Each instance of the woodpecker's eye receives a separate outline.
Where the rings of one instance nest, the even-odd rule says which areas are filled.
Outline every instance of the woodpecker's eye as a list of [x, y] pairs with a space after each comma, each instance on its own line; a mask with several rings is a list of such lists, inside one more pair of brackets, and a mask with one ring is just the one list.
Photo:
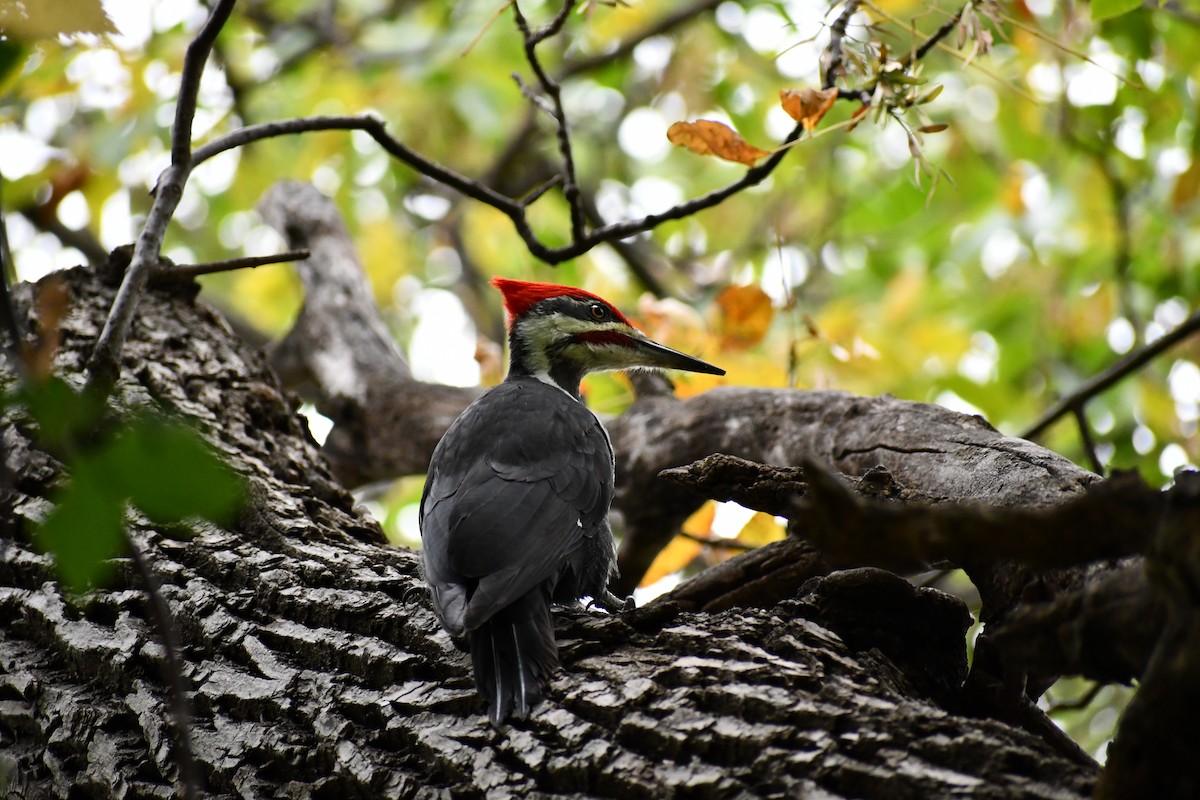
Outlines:
[[596, 320], [603, 320], [609, 315], [607, 310], [602, 304], [594, 304], [590, 306], [590, 315]]

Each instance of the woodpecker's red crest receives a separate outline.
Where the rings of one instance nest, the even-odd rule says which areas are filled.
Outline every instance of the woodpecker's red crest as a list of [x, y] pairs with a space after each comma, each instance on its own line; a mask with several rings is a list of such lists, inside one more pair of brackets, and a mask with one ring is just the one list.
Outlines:
[[596, 295], [579, 288], [542, 282], [531, 282], [496, 277], [490, 283], [501, 292], [505, 308], [510, 322], [524, 315], [540, 301], [562, 296], [598, 303], [605, 307], [615, 319], [626, 324], [633, 325], [622, 313], [605, 300]]

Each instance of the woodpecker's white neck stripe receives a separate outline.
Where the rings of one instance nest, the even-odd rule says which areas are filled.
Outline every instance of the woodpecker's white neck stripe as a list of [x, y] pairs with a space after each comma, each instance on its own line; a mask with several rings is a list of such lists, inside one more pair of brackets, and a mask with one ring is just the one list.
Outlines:
[[580, 400], [561, 386], [550, 376], [548, 372], [543, 371], [533, 372], [532, 376], [538, 380], [561, 391], [573, 400], [579, 401]]

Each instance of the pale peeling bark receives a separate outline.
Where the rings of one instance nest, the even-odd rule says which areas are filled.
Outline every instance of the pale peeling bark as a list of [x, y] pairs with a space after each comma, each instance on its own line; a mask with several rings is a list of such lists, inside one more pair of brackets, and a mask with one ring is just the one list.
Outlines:
[[[1090, 795], [1097, 768], [1063, 758], [1036, 737], [1002, 723], [965, 717], [948, 710], [962, 673], [963, 608], [944, 594], [922, 593], [865, 575], [809, 585], [801, 596], [766, 608], [693, 615], [667, 604], [614, 617], [574, 610], [557, 614], [564, 666], [533, 719], [498, 731], [489, 726], [471, 683], [468, 661], [439, 629], [423, 594], [414, 553], [386, 546], [378, 528], [331, 478], [289, 399], [259, 355], [241, 348], [212, 314], [185, 297], [150, 294], [131, 333], [117, 395], [119, 405], [153, 404], [193, 417], [253, 487], [251, 504], [233, 528], [202, 527], [192, 541], [178, 541], [134, 519], [134, 535], [160, 581], [180, 636], [194, 711], [192, 734], [207, 797], [631, 797], [1080, 798]], [[29, 444], [27, 422], [3, 425], [8, 481], [0, 500], [0, 768], [10, 779], [9, 797], [169, 797], [176, 793], [175, 741], [168, 713], [162, 656], [135, 573], [126, 564], [114, 586], [73, 604], [58, 589], [50, 561], [33, 550], [22, 527], [42, 513], [59, 465]], [[76, 380], [112, 295], [79, 271], [69, 274], [74, 299], [57, 367]], [[892, 614], [873, 615], [872, 603], [886, 603]]]

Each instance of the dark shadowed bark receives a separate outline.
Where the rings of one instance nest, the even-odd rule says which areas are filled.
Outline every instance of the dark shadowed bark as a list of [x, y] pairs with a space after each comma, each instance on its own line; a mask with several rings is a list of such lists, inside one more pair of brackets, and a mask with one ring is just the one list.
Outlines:
[[[120, 410], [151, 404], [193, 419], [252, 486], [250, 504], [230, 529], [201, 525], [190, 541], [131, 518], [132, 535], [158, 578], [179, 635], [193, 710], [192, 737], [206, 797], [474, 797], [478, 796], [721, 797], [743, 796], [1072, 798], [1089, 796], [1096, 777], [1096, 765], [1062, 757], [1038, 737], [1000, 722], [964, 716], [954, 710], [966, 663], [962, 634], [970, 619], [959, 602], [933, 590], [916, 590], [889, 574], [870, 570], [833, 574], [770, 606], [698, 613], [667, 602], [615, 616], [565, 609], [556, 620], [565, 665], [534, 718], [497, 731], [488, 725], [469, 674], [468, 661], [439, 629], [427, 605], [412, 552], [391, 547], [332, 476], [264, 357], [240, 345], [220, 320], [185, 293], [150, 292], [131, 330], [112, 403]], [[63, 596], [50, 561], [31, 547], [25, 526], [45, 513], [60, 466], [32, 443], [32, 423], [16, 415], [3, 425], [4, 460], [9, 471], [0, 501], [0, 760], [12, 798], [174, 796], [178, 747], [170, 722], [163, 659], [136, 569], [124, 563], [113, 586], [76, 599]], [[86, 359], [113, 295], [87, 272], [68, 273], [72, 304], [55, 368], [70, 381], [82, 382]], [[23, 312], [35, 287], [22, 287]]]

